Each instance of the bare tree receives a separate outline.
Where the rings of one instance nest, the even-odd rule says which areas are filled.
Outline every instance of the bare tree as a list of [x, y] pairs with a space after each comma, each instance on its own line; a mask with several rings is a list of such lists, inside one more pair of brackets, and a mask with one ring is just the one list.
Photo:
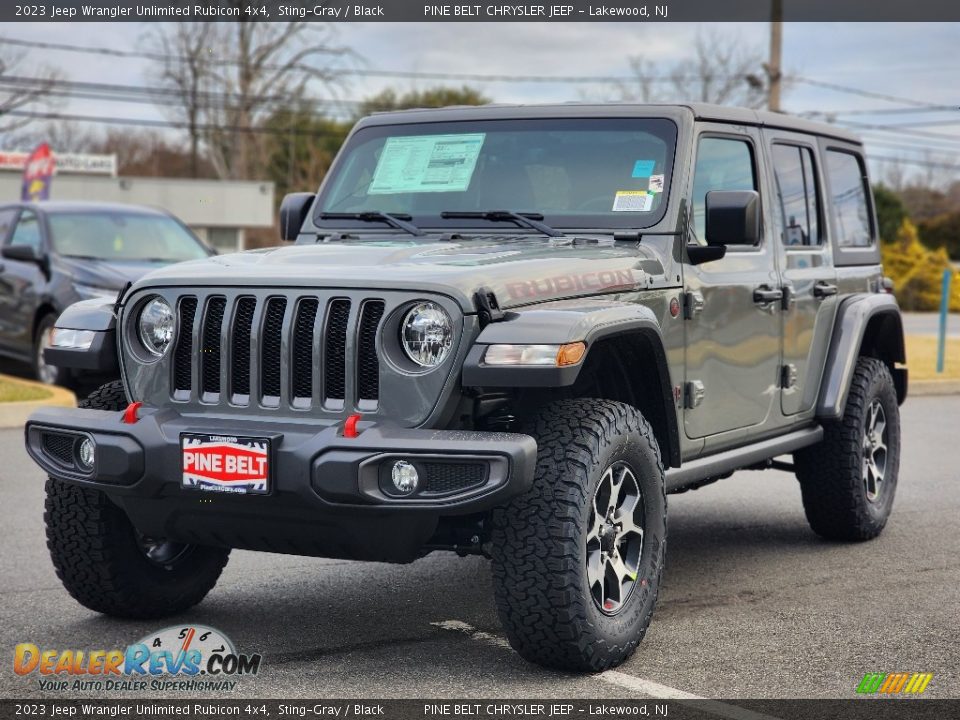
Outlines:
[[767, 96], [763, 52], [760, 48], [748, 46], [737, 37], [709, 30], [697, 33], [691, 57], [669, 65], [650, 61], [642, 56], [630, 57], [630, 63], [634, 77], [631, 81], [619, 84], [616, 90], [620, 100], [647, 102], [696, 101], [708, 103], [737, 105], [758, 108], [765, 105]]
[[154, 25], [144, 41], [150, 53], [161, 57], [158, 76], [155, 80], [159, 87], [173, 92], [165, 94], [162, 106], [166, 114], [174, 120], [185, 122], [190, 143], [190, 164], [192, 177], [199, 177], [199, 148], [201, 139], [200, 124], [202, 115], [207, 106], [204, 88], [211, 80], [213, 56], [211, 30], [216, 31], [216, 26], [203, 23], [175, 23], [170, 27], [163, 25]]
[[219, 178], [252, 178], [263, 165], [263, 138], [256, 131], [276, 107], [304, 98], [316, 85], [329, 90], [341, 81], [344, 63], [353, 57], [352, 51], [335, 43], [333, 26], [327, 24], [303, 22], [269, 23], [239, 21], [227, 23], [186, 23], [158, 26], [152, 41], [164, 57], [162, 68], [165, 86], [176, 91], [177, 111], [185, 118], [192, 144], [202, 145]]
[[11, 76], [16, 76], [17, 68], [26, 55], [22, 52], [16, 52], [0, 45], [0, 77], [6, 77], [7, 81], [0, 90], [0, 133], [9, 133], [27, 126], [34, 118], [11, 115], [9, 113], [25, 109], [31, 104], [47, 101], [59, 78], [55, 71], [44, 68], [32, 73], [31, 83], [21, 83], [13, 82]]

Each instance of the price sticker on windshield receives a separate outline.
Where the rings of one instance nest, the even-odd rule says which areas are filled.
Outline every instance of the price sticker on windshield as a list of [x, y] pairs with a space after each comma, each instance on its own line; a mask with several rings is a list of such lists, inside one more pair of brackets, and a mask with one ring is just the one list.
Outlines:
[[615, 195], [612, 211], [617, 212], [647, 212], [651, 210], [654, 196], [647, 191], [643, 190], [637, 191], [617, 191]]

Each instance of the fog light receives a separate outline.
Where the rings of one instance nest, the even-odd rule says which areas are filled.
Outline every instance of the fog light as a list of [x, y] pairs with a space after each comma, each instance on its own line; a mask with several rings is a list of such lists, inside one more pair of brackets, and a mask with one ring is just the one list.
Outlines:
[[78, 461], [82, 469], [89, 471], [93, 469], [95, 458], [95, 443], [89, 438], [84, 438], [79, 445], [78, 454]]
[[394, 463], [391, 473], [391, 478], [394, 486], [398, 492], [404, 495], [409, 495], [417, 489], [419, 482], [418, 474], [416, 469], [410, 462], [400, 460]]

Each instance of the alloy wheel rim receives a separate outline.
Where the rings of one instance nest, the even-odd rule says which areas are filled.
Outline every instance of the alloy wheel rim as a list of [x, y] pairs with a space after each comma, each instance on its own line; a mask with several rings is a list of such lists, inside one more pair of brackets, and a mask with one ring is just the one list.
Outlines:
[[605, 469], [592, 499], [588, 531], [586, 537], [586, 563], [587, 577], [592, 597], [600, 611], [607, 615], [615, 615], [624, 607], [637, 583], [644, 536], [643, 498], [634, 472], [626, 463], [618, 462]]
[[888, 452], [887, 451], [887, 424], [884, 410], [880, 401], [876, 399], [869, 404], [864, 430], [863, 441], [862, 478], [867, 499], [871, 502], [877, 502], [881, 496], [884, 485]]
[[38, 344], [37, 355], [37, 374], [40, 381], [46, 384], [55, 384], [57, 373], [57, 367], [46, 363], [44, 356], [44, 350], [52, 346], [52, 342], [53, 328], [46, 328], [41, 334]]

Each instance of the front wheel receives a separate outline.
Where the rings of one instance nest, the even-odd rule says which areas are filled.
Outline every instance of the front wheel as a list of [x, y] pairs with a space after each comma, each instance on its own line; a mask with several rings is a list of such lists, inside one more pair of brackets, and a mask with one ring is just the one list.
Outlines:
[[[162, 538], [146, 537], [136, 530], [123, 510], [115, 504], [101, 491], [72, 485], [51, 476], [46, 485], [45, 521], [48, 547], [57, 574], [68, 592], [81, 604], [94, 611], [117, 617], [145, 619], [159, 618], [181, 612], [200, 602], [216, 583], [229, 557], [228, 549], [183, 544]], [[79, 403], [79, 407], [115, 411], [126, 407], [126, 396], [121, 382], [115, 381], [104, 385]]]
[[561, 670], [598, 671], [618, 665], [633, 653], [650, 623], [662, 574], [666, 543], [666, 502], [663, 463], [650, 425], [634, 407], [606, 400], [564, 400], [545, 407], [533, 421], [530, 431], [538, 441], [537, 475], [531, 490], [494, 512], [492, 542], [494, 588], [499, 616], [513, 648], [529, 661]]

